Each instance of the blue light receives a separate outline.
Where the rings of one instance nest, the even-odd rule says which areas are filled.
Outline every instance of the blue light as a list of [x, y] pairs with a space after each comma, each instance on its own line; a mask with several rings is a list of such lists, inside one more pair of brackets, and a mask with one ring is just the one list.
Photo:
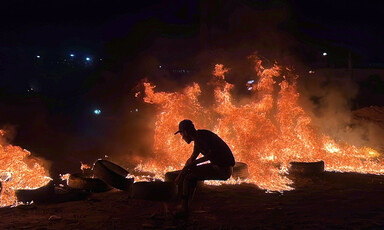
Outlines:
[[90, 57], [86, 57], [86, 61], [91, 61], [91, 58]]
[[96, 109], [93, 111], [95, 115], [100, 115], [101, 114], [101, 110], [100, 109]]
[[75, 57], [75, 55], [74, 54], [70, 54], [70, 57]]

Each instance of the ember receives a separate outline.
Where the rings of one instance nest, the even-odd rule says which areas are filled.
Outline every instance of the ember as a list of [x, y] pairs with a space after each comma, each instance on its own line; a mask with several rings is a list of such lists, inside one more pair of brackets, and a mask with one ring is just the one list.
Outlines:
[[[290, 71], [275, 64], [272, 68], [264, 68], [261, 64], [261, 59], [252, 55], [255, 65], [256, 76], [259, 80], [252, 87], [252, 96], [247, 104], [238, 104], [229, 92], [235, 86], [225, 81], [225, 74], [229, 71], [222, 65], [216, 65], [213, 74], [215, 102], [211, 107], [203, 107], [198, 100], [201, 93], [199, 85], [194, 83], [185, 88], [183, 92], [155, 92], [155, 85], [144, 82], [145, 90], [144, 102], [152, 104], [156, 104], [159, 109], [155, 126], [154, 147], [154, 157], [151, 162], [138, 166], [142, 170], [151, 171], [159, 175], [165, 171], [179, 169], [192, 151], [193, 145], [186, 145], [182, 140], [174, 135], [178, 122], [184, 119], [190, 119], [194, 121], [197, 128], [205, 128], [213, 130], [229, 144], [237, 161], [248, 163], [250, 175], [246, 182], [254, 183], [263, 189], [275, 191], [292, 190], [291, 181], [285, 176], [291, 161], [302, 161], [306, 162], [323, 160], [327, 171], [354, 172], [380, 174], [384, 173], [384, 164], [376, 158], [380, 154], [375, 150], [367, 147], [359, 148], [346, 143], [338, 143], [327, 135], [319, 133], [311, 123], [311, 119], [298, 103], [299, 94], [296, 85], [297, 76]], [[232, 180], [227, 182], [209, 182], [212, 183], [239, 183], [244, 182]]]
[[0, 205], [3, 207], [17, 204], [17, 199], [15, 194], [15, 190], [22, 189], [33, 189], [41, 187], [45, 185], [52, 180], [47, 174], [43, 167], [36, 162], [32, 162], [32, 167], [28, 166], [24, 160], [30, 155], [30, 151], [24, 150], [17, 146], [7, 145], [0, 145], [0, 173], [11, 175], [5, 179], [6, 178], [0, 178], [3, 187], [1, 192]]
[[83, 174], [86, 169], [91, 169], [91, 166], [88, 165], [81, 162], [80, 161], [81, 167], [80, 165], [81, 172], [82, 170]]

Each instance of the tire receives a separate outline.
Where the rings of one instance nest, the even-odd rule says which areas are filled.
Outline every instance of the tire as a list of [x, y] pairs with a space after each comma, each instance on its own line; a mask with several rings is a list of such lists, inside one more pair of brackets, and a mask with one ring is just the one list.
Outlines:
[[90, 196], [91, 194], [92, 193], [88, 191], [83, 189], [73, 189], [69, 187], [64, 187], [66, 188], [60, 187], [56, 187], [55, 190], [55, 194], [53, 198], [52, 202], [59, 203], [73, 201], [83, 200]]
[[92, 174], [74, 173], [76, 174], [71, 174], [67, 182], [68, 187], [72, 188], [73, 189], [85, 190], [93, 192], [103, 192], [108, 191], [112, 189], [113, 188], [98, 178], [94, 178]]
[[[182, 170], [178, 170], [176, 171], [172, 171], [168, 172], [165, 174], [165, 178], [164, 181], [166, 182], [170, 182], [174, 183], [174, 182], [176, 178], [179, 174], [181, 171]], [[204, 181], [197, 181], [197, 187], [199, 187], [203, 185], [204, 185]]]
[[168, 172], [165, 174], [165, 178], [164, 181], [167, 182], [174, 182], [176, 178], [179, 174], [181, 171], [182, 170], [178, 170], [176, 171], [172, 171]]
[[324, 172], [324, 168], [325, 166], [324, 161], [320, 161], [316, 162], [290, 162], [290, 166], [289, 171], [288, 169], [289, 174], [296, 175], [308, 176], [321, 174], [322, 173]]
[[27, 190], [22, 189], [18, 190], [15, 191], [18, 202], [30, 202], [32, 201], [36, 203], [41, 203], [48, 202], [52, 201], [55, 195], [55, 189], [53, 181], [52, 180], [47, 184], [39, 188], [35, 189]]
[[173, 199], [177, 196], [177, 187], [175, 183], [171, 182], [168, 182], [156, 181], [154, 182], [137, 182], [133, 184], [132, 189], [132, 198], [137, 199], [141, 199], [159, 201], [167, 201]]
[[248, 178], [249, 175], [248, 166], [246, 163], [240, 162], [236, 162], [233, 168], [232, 178], [237, 179], [244, 179]]
[[130, 190], [134, 181], [134, 178], [126, 178], [127, 174], [128, 176], [128, 171], [121, 167], [109, 161], [105, 160], [98, 160], [95, 164], [93, 169], [95, 176], [103, 181], [109, 185], [121, 190], [128, 191]]

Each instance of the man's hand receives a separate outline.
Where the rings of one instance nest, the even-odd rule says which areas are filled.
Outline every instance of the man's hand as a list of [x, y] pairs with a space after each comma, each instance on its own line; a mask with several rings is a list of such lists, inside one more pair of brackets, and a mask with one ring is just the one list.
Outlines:
[[182, 172], [181, 171], [175, 179], [174, 182], [177, 184], [179, 184], [181, 177]]
[[174, 181], [177, 185], [178, 184], [181, 182], [182, 182], [183, 179], [182, 179], [187, 171], [188, 170], [184, 167], [175, 179]]
[[190, 157], [185, 164], [185, 165], [183, 169], [183, 170], [190, 167], [193, 161]]
[[189, 169], [194, 165], [193, 162], [194, 160], [191, 158], [189, 158], [185, 164], [183, 168], [179, 174], [175, 179], [174, 181], [176, 184], [180, 184], [178, 183], [182, 181], [180, 181], [184, 175], [185, 174], [187, 173], [188, 169]]

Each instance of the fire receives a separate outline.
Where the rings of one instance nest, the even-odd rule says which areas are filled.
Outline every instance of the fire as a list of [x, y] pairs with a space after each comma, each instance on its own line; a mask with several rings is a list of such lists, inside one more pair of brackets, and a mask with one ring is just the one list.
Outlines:
[[38, 162], [32, 161], [31, 164], [26, 164], [25, 159], [30, 155], [30, 151], [24, 150], [17, 146], [7, 145], [0, 144], [0, 180], [2, 184], [2, 188], [0, 200], [0, 205], [1, 207], [13, 205], [17, 205], [17, 199], [15, 194], [15, 190], [22, 189], [33, 189], [41, 187], [45, 185], [52, 180], [47, 174], [42, 166], [37, 163]]
[[[284, 69], [276, 64], [270, 68], [264, 68], [259, 57], [251, 56], [255, 64], [255, 79], [259, 80], [247, 88], [253, 93], [247, 104], [238, 104], [230, 93], [234, 85], [225, 81], [225, 75], [229, 70], [222, 65], [216, 65], [213, 74], [213, 78], [215, 103], [207, 107], [201, 105], [199, 99], [201, 92], [199, 85], [194, 83], [187, 87], [181, 92], [155, 92], [155, 85], [144, 82], [145, 90], [144, 102], [154, 104], [159, 108], [155, 125], [154, 148], [154, 156], [152, 161], [138, 167], [143, 170], [154, 171], [156, 175], [164, 174], [169, 168], [180, 169], [192, 151], [194, 145], [188, 145], [178, 136], [173, 135], [182, 119], [191, 119], [197, 128], [210, 129], [219, 135], [231, 148], [237, 161], [242, 161], [249, 165], [250, 176], [246, 181], [232, 180], [225, 182], [232, 184], [244, 182], [253, 183], [266, 190], [276, 191], [291, 190], [291, 182], [286, 176], [290, 161], [303, 161], [307, 162], [323, 160], [328, 171], [369, 173], [380, 174], [384, 173], [384, 164], [377, 158], [380, 154], [375, 150], [367, 147], [359, 148], [346, 143], [339, 143], [328, 136], [320, 133], [312, 124], [310, 117], [298, 103], [299, 95], [296, 84], [297, 77], [288, 69]], [[219, 182], [208, 182], [213, 185]]]
[[82, 170], [83, 174], [86, 169], [91, 169], [91, 166], [88, 165], [81, 162], [80, 161], [81, 167], [80, 165], [81, 172]]

